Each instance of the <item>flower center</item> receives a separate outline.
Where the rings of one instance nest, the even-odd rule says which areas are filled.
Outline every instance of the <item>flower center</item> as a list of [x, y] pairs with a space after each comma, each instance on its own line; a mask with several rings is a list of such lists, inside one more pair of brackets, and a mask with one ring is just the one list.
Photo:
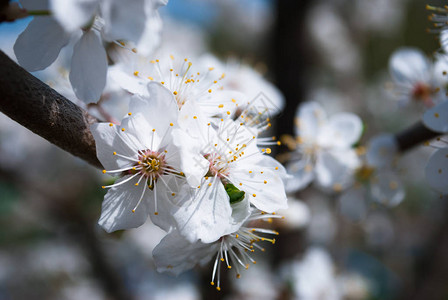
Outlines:
[[216, 176], [222, 180], [226, 177], [227, 177], [229, 173], [228, 164], [227, 162], [222, 160], [220, 155], [216, 154], [218, 153], [215, 153], [211, 154], [207, 154], [203, 156], [209, 161], [209, 170], [206, 175], [207, 176]]
[[147, 149], [148, 150], [139, 150], [138, 153], [139, 153], [138, 160], [139, 160], [135, 165], [135, 169], [131, 170], [131, 173], [136, 173], [138, 172], [144, 176], [152, 181], [156, 181], [159, 176], [163, 175], [166, 164], [165, 159], [165, 154], [161, 153]]
[[414, 88], [412, 92], [412, 95], [414, 99], [423, 101], [425, 103], [431, 103], [431, 97], [434, 92], [434, 90], [428, 85], [424, 83], [417, 83]]

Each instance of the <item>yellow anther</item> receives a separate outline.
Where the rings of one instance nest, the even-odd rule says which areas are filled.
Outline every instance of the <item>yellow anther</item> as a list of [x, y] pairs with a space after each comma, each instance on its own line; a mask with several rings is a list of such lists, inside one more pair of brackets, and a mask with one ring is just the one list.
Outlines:
[[164, 85], [166, 83], [163, 81], [161, 81], [161, 84]]
[[170, 71], [172, 72], [173, 70], [171, 67]]
[[133, 113], [129, 112], [128, 115], [131, 116], [132, 114]]
[[212, 183], [208, 183], [208, 186], [212, 186]]
[[229, 265], [228, 268], [229, 269], [233, 268]]
[[222, 108], [225, 106], [223, 104], [218, 104], [220, 105], [217, 107]]
[[241, 186], [244, 184], [240, 183], [238, 184]]
[[170, 126], [173, 126], [173, 123], [170, 123]]
[[137, 186], [139, 185], [139, 184], [138, 182], [133, 185]]
[[107, 171], [106, 170], [102, 170], [102, 172], [104, 175]]
[[275, 170], [278, 170], [278, 167], [275, 167]]
[[188, 60], [189, 59], [185, 58], [184, 61], [187, 62]]
[[229, 111], [227, 111], [227, 115], [230, 115], [232, 113]]
[[211, 285], [213, 286], [215, 283], [214, 282], [210, 282]]
[[157, 58], [156, 60], [157, 64], [159, 61]]
[[154, 80], [154, 78], [150, 76], [146, 77], [150, 80]]
[[178, 95], [178, 92], [176, 91], [173, 92], [174, 95]]
[[236, 278], [239, 279], [240, 279], [241, 275], [240, 274], [236, 274]]
[[102, 189], [105, 189], [105, 186], [102, 186]]
[[220, 287], [216, 287], [216, 290], [219, 291], [222, 289]]
[[153, 129], [151, 130], [154, 132], [157, 130]]
[[267, 184], [267, 182], [268, 181], [264, 180], [264, 184]]
[[112, 127], [113, 125], [113, 123], [109, 123], [109, 126]]
[[251, 195], [254, 197], [256, 197], [256, 194]]
[[117, 153], [115, 152], [113, 152], [113, 155], [117, 155]]
[[150, 63], [155, 63], [155, 61], [153, 60], [151, 60]]
[[140, 71], [134, 71], [133, 75], [134, 73], [134, 76], [138, 76], [139, 72]]
[[121, 128], [121, 131], [124, 132], [125, 130], [125, 128]]
[[213, 90], [209, 89], [208, 92], [211, 93], [212, 91]]
[[193, 116], [193, 119], [197, 119], [197, 116]]
[[158, 215], [158, 212], [154, 212], [154, 215]]
[[177, 194], [173, 193], [170, 195], [174, 196]]
[[198, 185], [197, 188], [200, 188], [202, 186]]
[[132, 50], [130, 50], [134, 53], [137, 53], [137, 49], [136, 48], [132, 48]]
[[266, 148], [266, 153], [269, 154], [271, 153], [271, 149], [270, 148]]

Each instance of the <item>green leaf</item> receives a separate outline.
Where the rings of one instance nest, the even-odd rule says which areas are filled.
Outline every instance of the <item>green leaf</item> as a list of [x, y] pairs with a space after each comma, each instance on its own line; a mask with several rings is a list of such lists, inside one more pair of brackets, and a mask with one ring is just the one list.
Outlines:
[[245, 193], [244, 191], [241, 191], [232, 184], [230, 183], [229, 183], [225, 185], [225, 189], [230, 199], [230, 204], [238, 203], [244, 199]]

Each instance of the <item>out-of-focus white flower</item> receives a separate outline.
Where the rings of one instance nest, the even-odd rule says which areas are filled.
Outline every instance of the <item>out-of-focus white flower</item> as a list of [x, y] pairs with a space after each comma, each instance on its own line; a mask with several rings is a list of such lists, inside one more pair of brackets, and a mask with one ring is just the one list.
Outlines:
[[288, 209], [281, 209], [276, 212], [284, 217], [284, 219], [281, 223], [282, 227], [292, 229], [299, 229], [307, 226], [311, 218], [311, 214], [309, 209], [307, 205], [303, 201], [296, 199], [292, 197], [288, 197]]
[[320, 187], [327, 189], [332, 189], [336, 191], [340, 191], [348, 186], [351, 182], [355, 170], [359, 165], [359, 161], [355, 151], [352, 147], [359, 139], [362, 133], [362, 122], [360, 118], [354, 114], [346, 113], [338, 113], [327, 119], [326, 114], [322, 107], [316, 102], [308, 102], [301, 105], [298, 110], [296, 116], [296, 130], [297, 142], [295, 155], [299, 155], [299, 158], [290, 162], [287, 166], [287, 170], [294, 177], [287, 181], [286, 185], [287, 191], [292, 192], [304, 188], [315, 179]]
[[257, 263], [249, 254], [257, 249], [263, 251], [265, 250], [257, 243], [264, 240], [275, 244], [275, 239], [264, 236], [267, 234], [278, 235], [276, 231], [260, 227], [258, 222], [280, 217], [277, 215], [261, 213], [259, 210], [253, 210], [250, 217], [247, 220], [239, 229], [232, 233], [226, 235], [214, 242], [209, 244], [198, 241], [191, 243], [176, 231], [170, 232], [153, 251], [153, 255], [158, 271], [171, 273], [177, 275], [192, 268], [197, 264], [202, 266], [207, 263], [216, 255], [212, 272], [211, 285], [216, 285], [216, 289], [220, 291], [220, 277], [222, 265], [225, 262], [225, 268], [235, 270], [237, 279], [241, 276], [240, 270], [249, 268], [250, 263]]
[[203, 242], [213, 242], [221, 236], [234, 231], [249, 214], [250, 203], [261, 210], [271, 213], [287, 206], [287, 201], [282, 180], [286, 175], [284, 168], [274, 159], [266, 155], [271, 152], [270, 148], [264, 149], [264, 153], [257, 148], [256, 141], [256, 136], [244, 125], [229, 119], [222, 119], [215, 125], [203, 118], [198, 110], [193, 107], [188, 111], [184, 111], [191, 106], [188, 102], [182, 109], [184, 118], [179, 123], [180, 127], [189, 129], [177, 129], [173, 132], [175, 144], [179, 146], [183, 145], [181, 155], [181, 167], [187, 179], [195, 191], [191, 192], [185, 191], [178, 195], [176, 202], [181, 203], [190, 203], [179, 208], [174, 214], [178, 229], [191, 243], [200, 238]]
[[365, 158], [365, 163], [356, 170], [355, 177], [357, 181], [353, 186], [342, 194], [339, 199], [341, 213], [350, 219], [355, 220], [363, 219], [367, 213], [369, 200], [391, 206], [396, 206], [404, 199], [405, 193], [402, 183], [393, 166], [398, 156], [398, 147], [394, 136], [389, 134], [383, 134], [375, 137], [370, 140]]
[[442, 148], [433, 153], [433, 154], [429, 159], [426, 166], [425, 170], [426, 178], [430, 186], [436, 190], [444, 194], [448, 193], [448, 148]]
[[334, 300], [341, 299], [341, 295], [336, 281], [333, 264], [330, 256], [323, 248], [309, 248], [303, 258], [299, 261], [295, 261], [284, 267], [283, 272], [285, 279], [291, 283], [295, 299], [320, 300]]
[[109, 190], [104, 199], [102, 213], [99, 223], [107, 232], [141, 226], [151, 211], [151, 221], [167, 231], [172, 225], [170, 208], [168, 206], [171, 200], [176, 194], [178, 186], [177, 178], [184, 178], [179, 170], [180, 162], [178, 155], [179, 150], [172, 142], [171, 131], [177, 126], [178, 110], [176, 102], [172, 94], [158, 83], [149, 83], [148, 89], [151, 96], [147, 99], [135, 95], [130, 104], [130, 112], [120, 125], [104, 123], [95, 124], [91, 126], [92, 133], [95, 138], [98, 158], [106, 169], [102, 172], [120, 175], [119, 179], [113, 184], [108, 186]]
[[[147, 22], [159, 18], [156, 10], [161, 3], [155, 0], [135, 0], [130, 3], [121, 1], [108, 0], [68, 1], [53, 0], [48, 3], [41, 3], [40, 10], [52, 12], [53, 16], [36, 16], [18, 38], [14, 46], [14, 50], [19, 64], [29, 71], [35, 71], [44, 69], [54, 62], [62, 48], [67, 45], [71, 37], [79, 39], [74, 48], [71, 64], [70, 81], [77, 97], [88, 103], [98, 101], [106, 83], [107, 65], [107, 57], [102, 41], [118, 41], [124, 45], [122, 40], [138, 42], [145, 30], [156, 31], [159, 35], [160, 26], [152, 26], [147, 30]], [[25, 9], [28, 3], [24, 3]], [[78, 36], [82, 32], [81, 38]]]
[[400, 48], [393, 53], [389, 61], [389, 71], [393, 80], [394, 86], [393, 90], [401, 104], [407, 104], [413, 101], [418, 101], [422, 103], [428, 108], [442, 101], [446, 98], [444, 84], [447, 79], [442, 77], [446, 74], [448, 64], [445, 58], [440, 57], [435, 65], [427, 58], [425, 54], [418, 49], [414, 48]]

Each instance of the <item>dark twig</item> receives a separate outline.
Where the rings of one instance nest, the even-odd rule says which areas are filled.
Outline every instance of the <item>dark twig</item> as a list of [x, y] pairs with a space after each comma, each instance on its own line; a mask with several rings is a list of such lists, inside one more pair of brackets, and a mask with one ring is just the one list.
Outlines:
[[98, 121], [82, 109], [33, 76], [15, 63], [6, 55], [0, 51], [0, 111], [25, 127], [66, 151], [81, 158], [91, 164], [102, 169], [101, 163], [97, 160], [95, 142], [88, 126]]
[[399, 133], [395, 136], [401, 152], [404, 152], [414, 147], [432, 139], [440, 135], [440, 134], [432, 131], [426, 128], [420, 121], [411, 127]]

